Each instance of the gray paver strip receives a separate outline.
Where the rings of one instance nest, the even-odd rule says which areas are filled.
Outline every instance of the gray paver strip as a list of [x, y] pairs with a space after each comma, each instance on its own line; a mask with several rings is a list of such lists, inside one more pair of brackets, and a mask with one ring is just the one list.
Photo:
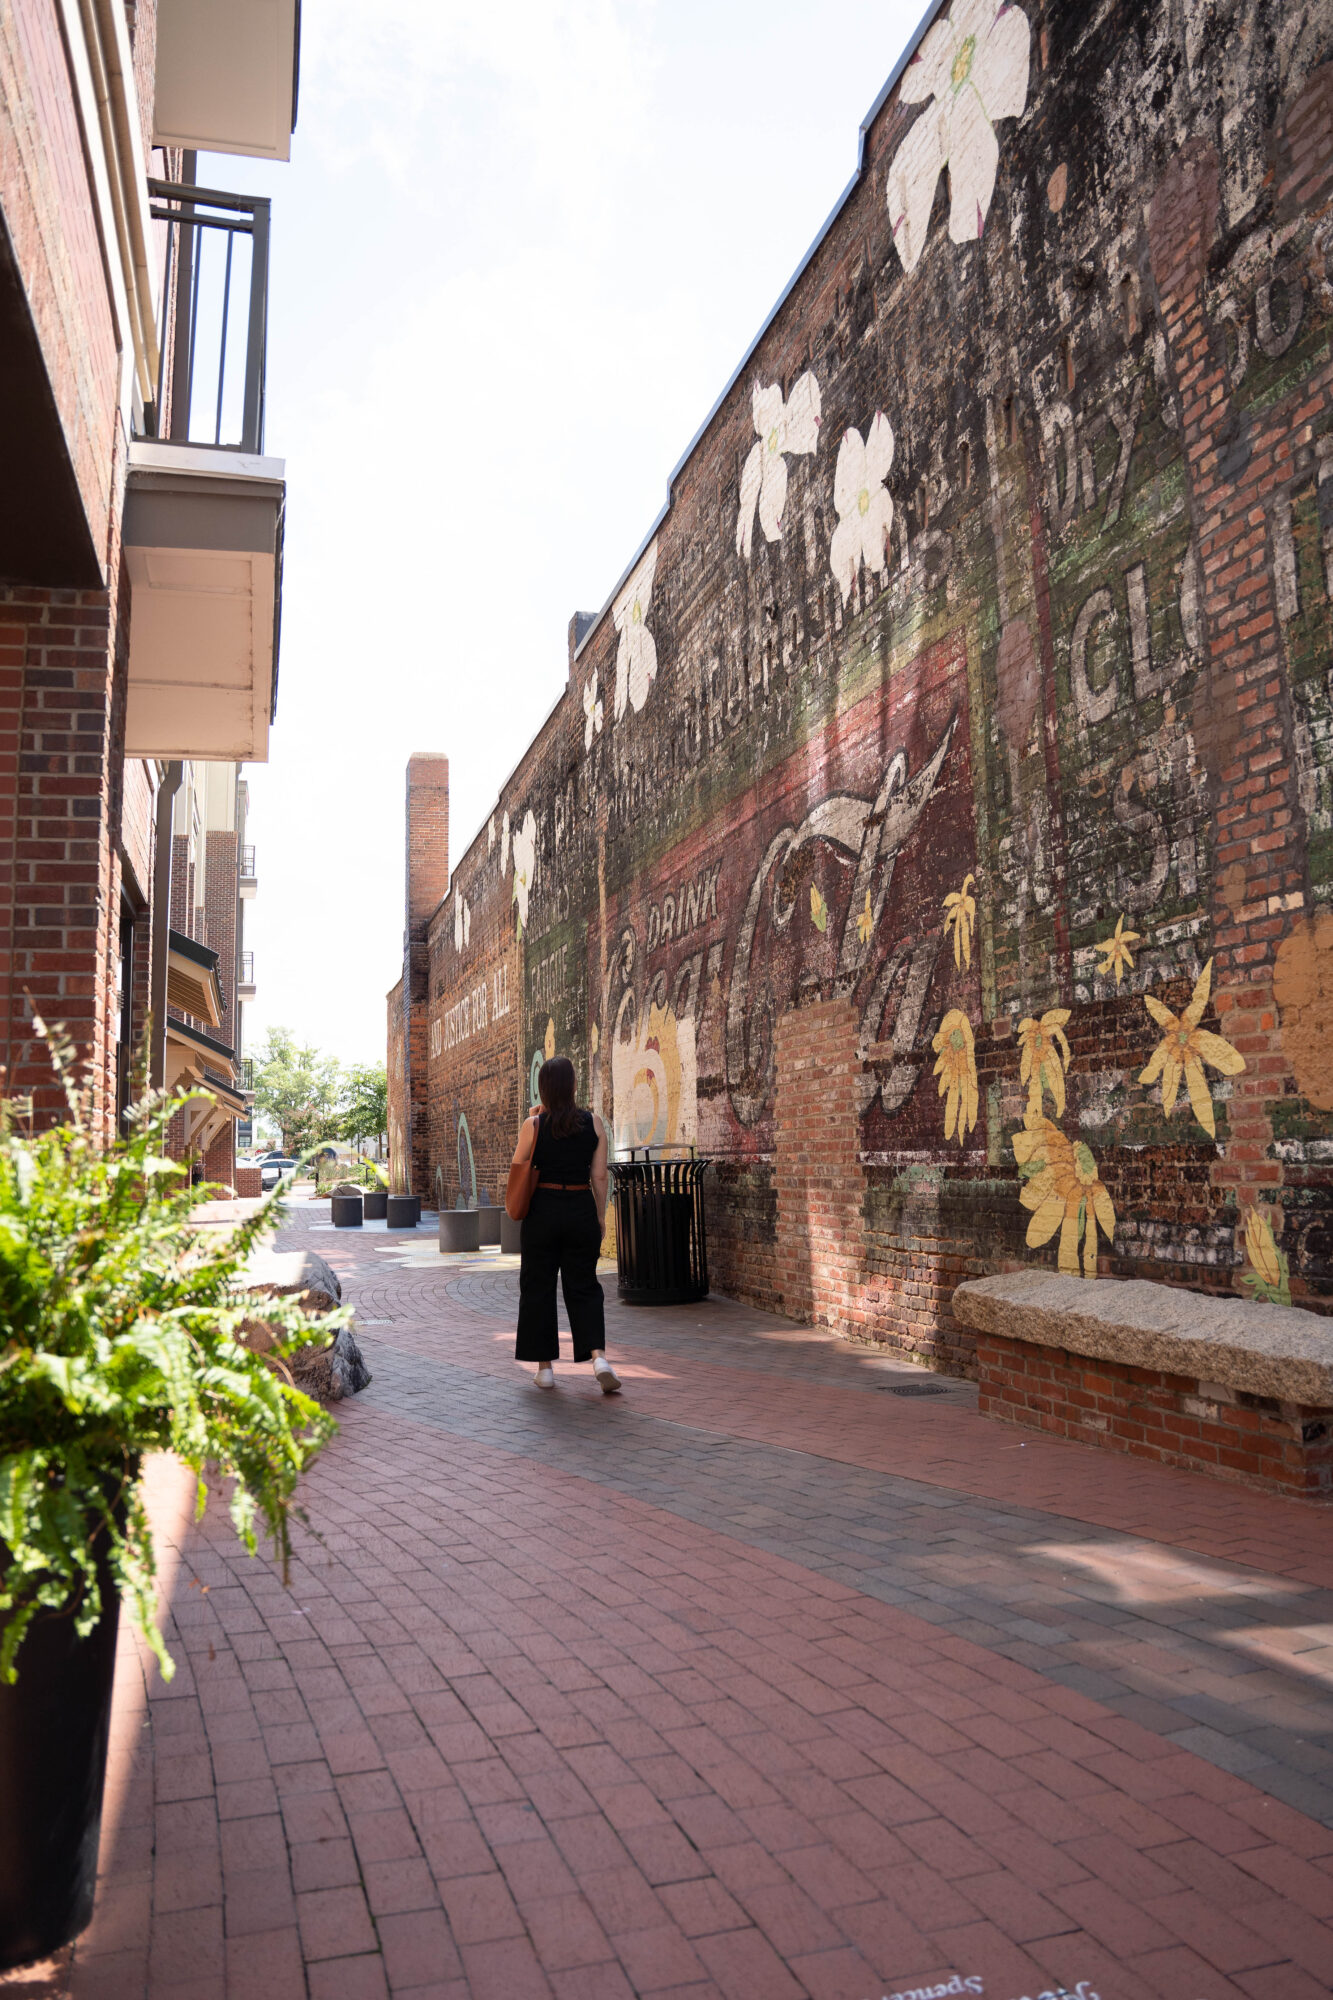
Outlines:
[[[610, 1432], [600, 1402], [524, 1395], [521, 1384], [386, 1344], [376, 1350], [377, 1381], [371, 1393], [414, 1421], [560, 1468], [793, 1560], [1075, 1687], [1297, 1808], [1333, 1826], [1333, 1676], [1291, 1679], [1273, 1670], [1280, 1655], [1267, 1636], [1293, 1627], [1297, 1646], [1333, 1631], [1333, 1593], [1217, 1562], [1168, 1555], [1154, 1544], [1033, 1509], [1008, 1508], [782, 1447], [714, 1436], [622, 1406]], [[828, 1335], [802, 1333], [727, 1301], [722, 1315], [709, 1311], [705, 1358], [760, 1372], [866, 1389], [885, 1372], [897, 1380], [920, 1372], [870, 1353], [839, 1351]], [[616, 1350], [669, 1352], [686, 1362], [701, 1355], [677, 1313], [665, 1328], [607, 1301]], [[432, 1290], [491, 1318], [513, 1311], [516, 1273], [452, 1274], [440, 1271]], [[1131, 1606], [1116, 1602], [1116, 1574], [1129, 1577], [1138, 1563], [1164, 1599]], [[1278, 1722], [1267, 1705], [1278, 1695], [1289, 1705]]]

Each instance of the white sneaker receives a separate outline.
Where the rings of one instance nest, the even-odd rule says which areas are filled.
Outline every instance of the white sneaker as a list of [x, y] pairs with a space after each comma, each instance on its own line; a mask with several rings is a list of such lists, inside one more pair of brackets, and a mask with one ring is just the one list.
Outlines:
[[621, 1383], [610, 1363], [606, 1360], [605, 1355], [600, 1353], [594, 1356], [593, 1363], [596, 1378], [604, 1394], [609, 1395], [619, 1393], [621, 1389]]
[[549, 1364], [544, 1364], [538, 1367], [534, 1380], [535, 1386], [544, 1390], [552, 1390], [555, 1385], [553, 1367]]

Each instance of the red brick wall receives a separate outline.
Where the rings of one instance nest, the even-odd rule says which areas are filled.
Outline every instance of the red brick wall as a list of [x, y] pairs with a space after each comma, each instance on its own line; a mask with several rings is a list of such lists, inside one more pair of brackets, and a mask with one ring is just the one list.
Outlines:
[[[1314, 11], [1293, 39], [1278, 0], [1245, 0], [1229, 33], [1180, 53], [1180, 13], [1165, 1], [1063, 10], [1028, 0], [1005, 10], [1007, 35], [1031, 35], [1026, 107], [999, 125], [1000, 169], [975, 242], [948, 223], [954, 169], [937, 179], [923, 248], [894, 179], [928, 110], [895, 87], [864, 131], [860, 175], [673, 477], [667, 509], [572, 659], [565, 688], [455, 872], [432, 932], [431, 1004], [453, 1007], [511, 945], [521, 973], [512, 1078], [477, 1070], [473, 1040], [443, 1049], [431, 1072], [431, 1166], [450, 1182], [463, 1114], [478, 1158], [502, 1159], [532, 1069], [549, 1043], [572, 1057], [589, 1100], [631, 1138], [656, 1125], [714, 1160], [706, 1195], [715, 1283], [961, 1368], [973, 1363], [947, 1303], [960, 1277], [1058, 1257], [1023, 1205], [1024, 1040], [1048, 1014], [1066, 1039], [1038, 1094], [1062, 1174], [1096, 1174], [1115, 1213], [1088, 1251], [1099, 1269], [1229, 1292], [1257, 1285], [1333, 1310], [1333, 574], [1333, 368], [1326, 250], [1333, 221], [1333, 15]], [[935, 1043], [948, 1019], [976, 1064], [965, 1129], [947, 1125]], [[1193, 1092], [1162, 1090], [1163, 1010], [1203, 1037]], [[822, 423], [802, 446], [758, 408], [786, 404], [815, 383]], [[884, 420], [895, 442], [862, 492], [837, 473]], [[754, 465], [783, 451], [781, 516], [754, 514]], [[873, 502], [892, 524], [843, 568], [849, 533]], [[1258, 1197], [1277, 1240], [1261, 1271], [1246, 1248]], [[825, 1040], [784, 1070], [810, 1008]], [[450, 928], [459, 896], [472, 910], [471, 942]], [[834, 1155], [820, 1161], [805, 1142], [811, 1119]], [[967, 937], [945, 927], [966, 892]], [[1133, 951], [1113, 970], [1117, 927]], [[525, 834], [522, 883], [509, 841]]]
[[15, 1096], [32, 1093], [38, 1116], [60, 1115], [64, 1103], [45, 1051], [31, 1029], [32, 1010], [65, 1029], [74, 1041], [81, 1070], [94, 1089], [98, 1118], [111, 1122], [115, 1088], [114, 981], [120, 911], [119, 803], [128, 596], [12, 588], [0, 590], [0, 624], [14, 682], [6, 690], [18, 740], [17, 796], [11, 803], [14, 830], [3, 934], [7, 1088]]
[[95, 549], [105, 557], [111, 549], [117, 508], [115, 466], [120, 376], [115, 326], [108, 296], [96, 213], [91, 195], [80, 122], [56, 6], [24, 5], [6, 9], [0, 34], [0, 181], [5, 225], [13, 245]]
[[1333, 1410], [1282, 1402], [1166, 1373], [1077, 1355], [1058, 1349], [978, 1334], [976, 1342], [980, 1412], [1026, 1427], [1254, 1486], [1272, 1488], [1301, 1497], [1333, 1497]]

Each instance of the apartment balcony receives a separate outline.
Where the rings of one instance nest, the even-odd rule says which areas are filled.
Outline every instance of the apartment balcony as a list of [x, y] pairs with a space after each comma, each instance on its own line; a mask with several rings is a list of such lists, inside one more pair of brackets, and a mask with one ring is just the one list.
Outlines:
[[132, 587], [126, 749], [130, 756], [264, 762], [276, 695], [285, 498], [285, 463], [264, 455], [269, 219], [268, 200], [153, 180], [151, 215], [166, 232], [164, 297], [175, 299], [175, 312], [164, 315], [159, 371], [166, 422], [131, 443], [124, 525], [125, 559]]
[[254, 957], [253, 951], [244, 951], [239, 955], [237, 997], [242, 1002], [255, 1000], [257, 991], [255, 982]]
[[255, 858], [255, 847], [251, 845], [243, 845], [240, 849], [239, 888], [240, 898], [249, 900], [255, 896], [258, 888]]

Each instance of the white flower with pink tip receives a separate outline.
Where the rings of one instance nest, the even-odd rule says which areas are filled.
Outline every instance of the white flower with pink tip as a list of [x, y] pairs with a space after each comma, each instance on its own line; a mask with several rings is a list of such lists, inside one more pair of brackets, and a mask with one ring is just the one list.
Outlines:
[[848, 429], [840, 444], [834, 479], [834, 501], [840, 519], [829, 549], [831, 567], [846, 606], [862, 563], [886, 579], [888, 567], [888, 542], [894, 515], [893, 503], [885, 485], [894, 457], [894, 433], [885, 415], [877, 413], [864, 442], [858, 430]]
[[736, 539], [737, 554], [750, 559], [756, 504], [765, 539], [773, 543], [781, 538], [788, 474], [784, 454], [810, 454], [816, 450], [821, 413], [820, 391], [815, 376], [808, 370], [798, 378], [785, 402], [779, 384], [753, 388], [752, 415], [758, 441], [751, 449], [742, 472]]
[[922, 256], [939, 175], [947, 166], [950, 192], [949, 237], [959, 245], [981, 238], [994, 189], [999, 157], [995, 121], [1020, 115], [1026, 106], [1029, 74], [1030, 26], [1023, 11], [1006, 0], [956, 0], [950, 12], [930, 29], [903, 74], [898, 94], [905, 103], [933, 100], [900, 145], [888, 172], [887, 195], [894, 240], [905, 270], [911, 273]]

